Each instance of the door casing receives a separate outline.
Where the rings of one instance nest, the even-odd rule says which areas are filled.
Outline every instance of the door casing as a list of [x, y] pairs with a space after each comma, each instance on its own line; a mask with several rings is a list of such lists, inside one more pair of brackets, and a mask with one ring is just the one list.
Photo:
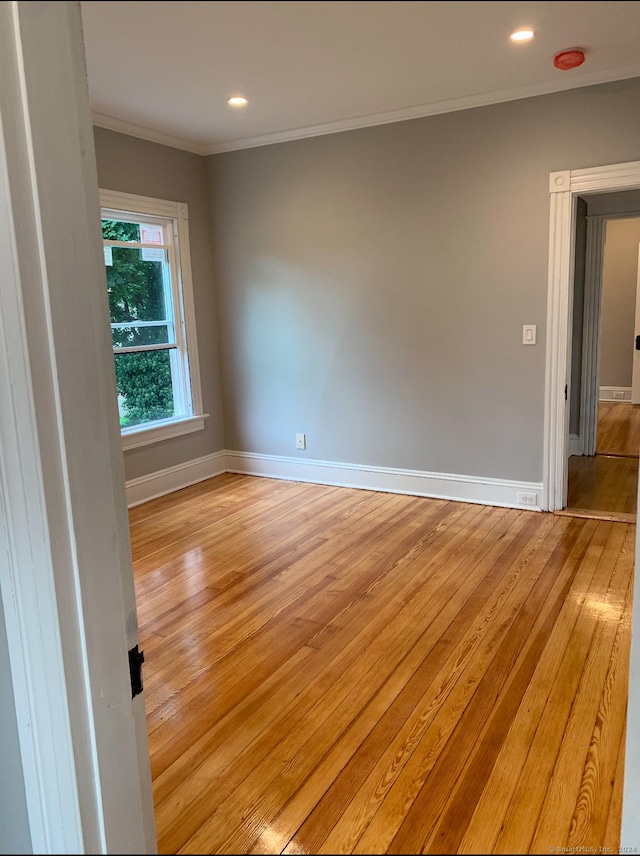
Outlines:
[[[634, 347], [633, 356], [632, 383], [632, 387], [631, 400], [633, 404], [640, 404], [640, 349]], [[636, 273], [636, 292], [635, 315], [635, 325], [634, 334], [637, 338], [640, 334], [640, 246], [639, 244], [637, 275]]]
[[577, 197], [623, 190], [640, 189], [640, 160], [585, 169], [554, 172], [549, 175], [550, 211], [550, 230], [547, 311], [547, 343], [546, 360], [542, 508], [547, 511], [555, 511], [566, 507], [568, 472], [569, 408], [571, 381], [571, 350], [574, 260]]

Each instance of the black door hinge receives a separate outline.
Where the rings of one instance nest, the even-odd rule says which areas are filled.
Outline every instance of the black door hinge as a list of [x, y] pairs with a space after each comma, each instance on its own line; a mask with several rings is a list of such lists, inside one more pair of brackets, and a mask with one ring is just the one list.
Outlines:
[[131, 684], [132, 698], [143, 692], [142, 675], [142, 664], [144, 661], [144, 651], [139, 651], [138, 644], [128, 652], [130, 676]]
[[635, 348], [636, 350], [640, 350], [640, 335], [637, 335], [635, 339]]
[[565, 384], [564, 393], [564, 397], [565, 401], [567, 400], [568, 396], [568, 386], [569, 385]]

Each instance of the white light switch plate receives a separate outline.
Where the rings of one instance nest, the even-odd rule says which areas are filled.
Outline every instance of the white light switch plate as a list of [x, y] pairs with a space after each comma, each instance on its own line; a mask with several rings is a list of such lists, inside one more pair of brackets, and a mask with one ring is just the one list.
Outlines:
[[536, 345], [536, 325], [523, 325], [523, 345]]

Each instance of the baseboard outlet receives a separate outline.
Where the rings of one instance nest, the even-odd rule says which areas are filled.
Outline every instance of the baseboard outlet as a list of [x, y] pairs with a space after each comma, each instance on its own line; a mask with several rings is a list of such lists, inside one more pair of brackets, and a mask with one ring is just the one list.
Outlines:
[[[454, 474], [437, 473], [313, 460], [234, 451], [226, 451], [226, 468], [228, 472], [282, 479], [429, 497], [432, 498], [541, 511], [542, 484]], [[518, 502], [518, 493], [526, 494], [526, 502]]]
[[601, 386], [599, 389], [599, 401], [622, 401], [630, 402], [632, 387], [623, 387]]
[[131, 480], [126, 482], [126, 493], [128, 507], [132, 507], [223, 473], [226, 471], [225, 452], [221, 451], [205, 456]]
[[580, 456], [584, 455], [584, 446], [582, 438], [578, 435], [574, 434], [569, 434], [569, 455]]

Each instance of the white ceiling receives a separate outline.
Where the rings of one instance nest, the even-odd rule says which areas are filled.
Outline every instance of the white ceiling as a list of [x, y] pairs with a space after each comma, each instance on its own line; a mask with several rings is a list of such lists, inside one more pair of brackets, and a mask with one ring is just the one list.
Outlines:
[[[81, 3], [90, 93], [96, 124], [201, 153], [223, 151], [455, 110], [640, 75], [640, 2], [400, 2], [358, 2], [295, 0], [291, 2], [148, 2], [87, 0]], [[585, 49], [586, 63], [568, 72], [553, 67], [553, 56], [560, 50], [574, 47]], [[532, 43], [515, 45], [507, 38], [514, 29], [527, 25], [537, 33]], [[232, 94], [245, 94], [250, 104], [241, 110], [230, 108], [225, 101]]]

